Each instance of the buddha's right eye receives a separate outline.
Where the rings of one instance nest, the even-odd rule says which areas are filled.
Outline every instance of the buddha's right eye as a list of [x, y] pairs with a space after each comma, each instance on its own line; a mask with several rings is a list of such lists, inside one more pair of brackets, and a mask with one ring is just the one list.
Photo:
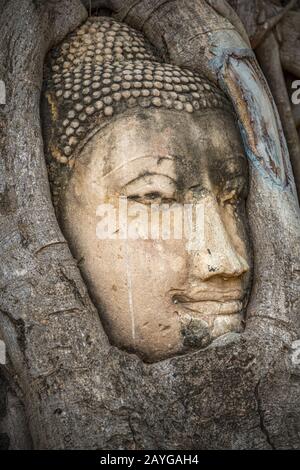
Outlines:
[[144, 194], [138, 195], [139, 194], [129, 195], [127, 199], [144, 204], [170, 204], [176, 201], [175, 196], [176, 195], [164, 194], [163, 193], [156, 191], [152, 191], [154, 192], [149, 192]]
[[138, 201], [140, 197], [139, 195], [135, 194], [133, 195], [128, 195], [128, 197], [127, 197], [129, 200]]
[[164, 204], [168, 203], [170, 204], [176, 201], [176, 184], [174, 180], [166, 175], [156, 174], [152, 174], [139, 177], [129, 183], [123, 188], [122, 192], [129, 200], [148, 205], [153, 204]]
[[162, 194], [159, 192], [149, 192], [151, 193], [147, 193], [143, 196], [146, 198], [152, 200], [158, 199], [162, 197]]

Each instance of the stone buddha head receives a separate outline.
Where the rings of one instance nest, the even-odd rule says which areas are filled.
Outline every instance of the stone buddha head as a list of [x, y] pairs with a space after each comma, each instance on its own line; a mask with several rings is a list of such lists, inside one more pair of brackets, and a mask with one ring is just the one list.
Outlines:
[[46, 64], [43, 112], [45, 150], [54, 205], [61, 228], [77, 261], [111, 343], [151, 362], [204, 348], [217, 338], [228, 332], [242, 332], [251, 278], [251, 255], [245, 206], [248, 190], [248, 166], [234, 112], [224, 93], [207, 79], [188, 70], [164, 63], [142, 34], [109, 18], [92, 17], [52, 52]]

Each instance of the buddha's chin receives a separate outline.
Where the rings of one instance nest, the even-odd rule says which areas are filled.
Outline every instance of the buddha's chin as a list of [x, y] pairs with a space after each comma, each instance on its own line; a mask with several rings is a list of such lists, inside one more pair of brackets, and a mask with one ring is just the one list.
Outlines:
[[161, 361], [176, 356], [184, 355], [198, 351], [207, 347], [216, 339], [228, 333], [241, 333], [243, 330], [243, 311], [233, 308], [230, 313], [206, 314], [190, 311], [180, 312], [176, 312], [176, 321], [167, 328], [161, 331], [159, 328], [152, 328], [148, 335], [137, 337], [134, 342], [129, 338], [122, 343], [116, 340], [115, 344], [129, 352], [137, 354], [143, 361], [151, 363]]
[[112, 344], [126, 351], [137, 355], [146, 362], [156, 362], [177, 356], [197, 352], [209, 346], [214, 340], [228, 333], [241, 333], [243, 329], [246, 296], [238, 296], [237, 293], [226, 300], [215, 300], [212, 295], [208, 301], [207, 296], [203, 301], [198, 297], [196, 302], [194, 298], [182, 297], [177, 303], [171, 302], [167, 299], [161, 299], [158, 309], [154, 303], [145, 308], [135, 306], [134, 317], [130, 316], [131, 312], [112, 308], [113, 304], [102, 310], [102, 318], [106, 320], [103, 325]]

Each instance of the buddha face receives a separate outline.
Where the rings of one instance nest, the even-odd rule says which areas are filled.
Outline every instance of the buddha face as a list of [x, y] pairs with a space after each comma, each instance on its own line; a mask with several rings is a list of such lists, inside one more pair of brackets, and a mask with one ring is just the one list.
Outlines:
[[[69, 184], [60, 204], [60, 217], [62, 228], [80, 267], [111, 343], [137, 355], [150, 362], [206, 347], [214, 339], [229, 332], [241, 332], [249, 288], [251, 259], [245, 205], [247, 194], [247, 163], [239, 133], [233, 118], [228, 112], [210, 109], [192, 114], [165, 110], [134, 110], [116, 117], [103, 129], [94, 135], [77, 159]], [[179, 224], [184, 219], [189, 227], [188, 236], [180, 233]], [[99, 229], [105, 225], [107, 229], [107, 238]], [[192, 210], [192, 219], [187, 218], [188, 210]], [[124, 232], [124, 210], [127, 228]], [[120, 216], [122, 202], [122, 223]]]

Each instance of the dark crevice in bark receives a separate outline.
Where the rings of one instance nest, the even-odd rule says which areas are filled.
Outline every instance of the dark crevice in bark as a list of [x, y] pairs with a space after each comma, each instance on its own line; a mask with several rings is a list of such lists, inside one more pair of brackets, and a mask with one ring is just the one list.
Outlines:
[[136, 6], [140, 4], [140, 0], [136, 0], [131, 6], [130, 4], [130, 8], [128, 8], [124, 14], [122, 16], [122, 21], [124, 21], [125, 22], [127, 17], [130, 13]]
[[264, 413], [262, 409], [262, 405], [260, 396], [259, 391], [261, 380], [259, 380], [255, 387], [254, 393], [256, 402], [257, 404], [257, 411], [259, 416], [260, 426], [262, 432], [266, 438], [267, 443], [268, 443], [272, 450], [276, 450], [276, 448], [274, 444], [273, 444], [271, 440], [270, 435], [264, 421]]
[[67, 245], [67, 242], [65, 241], [54, 241], [56, 242], [52, 242], [40, 247], [39, 249], [35, 251], [35, 255], [39, 254], [39, 253], [48, 248], [51, 246], [64, 244]]
[[134, 443], [134, 447], [135, 445], [134, 449], [130, 449], [133, 450], [138, 450], [139, 448], [138, 444], [136, 440], [134, 427], [133, 426], [131, 420], [131, 416], [129, 416], [128, 419], [128, 423], [132, 436], [133, 441]]

